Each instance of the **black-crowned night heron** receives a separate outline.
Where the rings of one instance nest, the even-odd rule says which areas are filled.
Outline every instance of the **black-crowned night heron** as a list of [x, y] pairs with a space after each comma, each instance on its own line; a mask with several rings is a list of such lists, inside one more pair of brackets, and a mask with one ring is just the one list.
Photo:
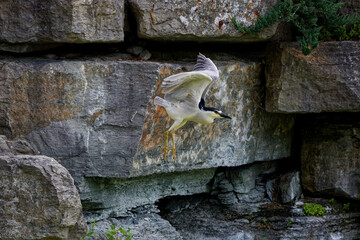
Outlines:
[[[167, 113], [174, 121], [171, 127], [165, 132], [165, 145], [163, 154], [164, 156], [164, 161], [166, 161], [167, 152], [171, 150], [173, 151], [173, 158], [175, 162], [175, 147], [174, 132], [181, 127], [188, 121], [204, 124], [211, 124], [215, 118], [232, 118], [224, 114], [220, 109], [205, 106], [205, 96], [212, 82], [219, 77], [219, 73], [217, 67], [210, 59], [199, 53], [196, 64], [193, 71], [176, 74], [169, 77], [165, 78], [161, 86], [165, 94], [164, 99], [156, 96], [154, 100], [155, 104], [162, 106], [166, 109]], [[169, 132], [171, 133], [172, 143], [172, 147], [168, 149], [168, 136]]]

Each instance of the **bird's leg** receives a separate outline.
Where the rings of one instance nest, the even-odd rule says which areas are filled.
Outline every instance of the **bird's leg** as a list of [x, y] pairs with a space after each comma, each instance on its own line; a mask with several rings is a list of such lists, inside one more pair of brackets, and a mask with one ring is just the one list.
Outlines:
[[174, 132], [171, 132], [172, 142], [173, 147], [171, 148], [173, 151], [173, 160], [175, 163], [175, 143], [174, 136]]
[[167, 146], [168, 148], [168, 137], [169, 131], [166, 131], [165, 134], [165, 147], [161, 147], [163, 150], [164, 148], [164, 151], [162, 155], [164, 155], [164, 162], [166, 162], [166, 158], [168, 149]]
[[172, 140], [173, 147], [172, 148], [168, 148], [168, 139], [169, 131], [166, 131], [165, 134], [165, 147], [160, 147], [165, 150], [164, 151], [162, 155], [164, 155], [164, 162], [166, 162], [166, 158], [167, 154], [168, 151], [173, 150], [173, 158], [175, 162], [175, 145], [174, 138], [173, 134], [175, 133], [171, 132], [170, 132]]

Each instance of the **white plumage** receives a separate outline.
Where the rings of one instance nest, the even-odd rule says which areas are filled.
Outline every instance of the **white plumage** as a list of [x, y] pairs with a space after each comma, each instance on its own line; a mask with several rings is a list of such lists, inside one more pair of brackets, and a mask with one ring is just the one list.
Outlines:
[[[224, 114], [218, 109], [205, 107], [205, 96], [212, 82], [219, 77], [219, 73], [217, 67], [210, 59], [199, 53], [196, 64], [193, 71], [176, 74], [169, 77], [165, 78], [161, 86], [165, 95], [164, 99], [156, 96], [153, 103], [164, 107], [169, 115], [174, 121], [173, 125], [166, 131], [166, 143], [164, 149], [165, 161], [166, 157], [167, 151], [173, 150], [173, 157], [175, 162], [175, 146], [173, 133], [188, 121], [192, 121], [203, 124], [209, 124], [213, 122], [215, 118], [231, 118]], [[173, 145], [172, 149], [167, 147], [169, 131], [171, 133]]]

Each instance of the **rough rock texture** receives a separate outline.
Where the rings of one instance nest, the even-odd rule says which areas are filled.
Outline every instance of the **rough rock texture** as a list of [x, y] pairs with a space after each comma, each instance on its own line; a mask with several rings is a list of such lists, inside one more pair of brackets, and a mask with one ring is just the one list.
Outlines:
[[281, 176], [280, 181], [279, 190], [280, 188], [281, 201], [282, 203], [286, 203], [293, 202], [299, 199], [301, 195], [302, 192], [300, 182], [300, 173], [298, 172], [291, 172]]
[[302, 135], [301, 164], [302, 175], [301, 177], [304, 190], [317, 194], [327, 194], [333, 196], [338, 196], [356, 199], [360, 196], [360, 124], [360, 115], [358, 114], [334, 116], [332, 118], [318, 117], [304, 120], [304, 125], [307, 126], [304, 130]]
[[80, 239], [86, 232], [86, 225], [83, 218], [82, 211], [82, 207], [79, 195], [72, 178], [67, 170], [53, 159], [45, 156], [34, 156], [18, 155], [16, 156], [0, 156], [0, 218], [1, 224], [0, 239], [12, 240], [33, 239]]
[[[206, 98], [207, 106], [218, 107], [231, 116], [233, 120], [217, 119], [212, 125], [202, 125], [189, 122], [176, 132], [175, 144], [177, 149], [175, 164], [169, 155], [168, 162], [164, 163], [161, 155], [163, 150], [158, 147], [164, 145], [164, 133], [171, 126], [172, 122], [163, 107], [157, 106], [150, 101], [147, 108], [146, 120], [143, 126], [141, 139], [133, 162], [133, 176], [175, 170], [185, 170], [226, 166], [238, 166], [251, 163], [255, 161], [280, 159], [290, 156], [291, 150], [292, 129], [294, 122], [294, 117], [290, 115], [269, 114], [262, 107], [264, 91], [261, 78], [262, 68], [258, 62], [248, 62], [228, 61], [227, 63], [221, 62], [217, 63], [220, 73], [220, 79], [213, 83]], [[160, 78], [156, 85], [160, 85], [163, 78], [174, 73], [174, 68], [167, 67], [160, 70]], [[162, 96], [161, 89], [157, 88], [153, 94], [152, 99], [157, 95]]]
[[[200, 197], [197, 201], [193, 199], [191, 204], [185, 198], [181, 197], [169, 199], [161, 203], [161, 216], [169, 221], [173, 227], [175, 227], [184, 240], [237, 240], [280, 239], [285, 240], [296, 239], [300, 240], [319, 239], [326, 239], [330, 240], [343, 239], [355, 239], [360, 236], [358, 230], [360, 226], [360, 212], [338, 214], [334, 214], [335, 211], [331, 206], [326, 206], [329, 211], [326, 216], [322, 217], [305, 216], [302, 209], [304, 202], [297, 202], [294, 206], [263, 202], [261, 203], [237, 203], [225, 207], [217, 202], [217, 200], [205, 195]], [[171, 205], [184, 206], [179, 210], [173, 211]], [[324, 206], [327, 203], [321, 202]]]
[[282, 43], [270, 46], [267, 56], [266, 77], [266, 110], [272, 112], [298, 113], [317, 112], [327, 112], [360, 111], [360, 73], [358, 70], [360, 63], [360, 41], [350, 41], [346, 42], [329, 42], [321, 43], [317, 49], [309, 56], [304, 56], [298, 48], [297, 43]]
[[[121, 42], [124, 38], [123, 28], [124, 22], [124, 0], [87, 1], [75, 0], [54, 0], [50, 1], [34, 0], [6, 0], [0, 2], [0, 44], [0, 49], [20, 52], [35, 49], [25, 43], [36, 43], [35, 47], [40, 48], [39, 43], [54, 43], [73, 42], [79, 43], [88, 42]], [[42, 47], [47, 47], [43, 44]]]
[[225, 166], [238, 166], [256, 161], [278, 159], [290, 156], [292, 132], [295, 117], [267, 113], [262, 109], [263, 89], [261, 82], [261, 65], [256, 62], [218, 62], [221, 79], [214, 83], [209, 93], [207, 101], [209, 106], [222, 106], [223, 110], [233, 117], [232, 121], [219, 120], [208, 126], [192, 123], [188, 123], [176, 133], [177, 159], [175, 163], [170, 158], [164, 164], [161, 147], [164, 143], [164, 133], [172, 122], [163, 108], [155, 105], [152, 100], [157, 95], [162, 95], [159, 85], [164, 78], [175, 72], [179, 72], [183, 66], [178, 64], [166, 64], [151, 62], [108, 61], [97, 59], [90, 61], [53, 61], [32, 59], [23, 61], [5, 60], [0, 62], [0, 83], [3, 87], [0, 90], [4, 100], [0, 107], [0, 133], [12, 138], [25, 137], [37, 153], [55, 158], [70, 171], [76, 181], [83, 177], [123, 177], [147, 175], [154, 173], [159, 173]]
[[244, 42], [265, 40], [271, 38], [275, 33], [277, 25], [272, 26], [256, 35], [243, 34], [236, 30], [231, 20], [234, 16], [237, 22], [246, 26], [252, 25], [259, 15], [265, 13], [271, 6], [275, 4], [276, 0], [266, 1], [262, 0], [240, 1], [234, 1], [230, 0], [220, 1], [207, 0], [197, 1], [161, 0], [156, 2], [148, 0], [129, 0], [130, 5], [138, 23], [138, 36], [142, 38], [165, 40], [184, 40], [207, 41], [240, 41]]
[[131, 210], [139, 207], [153, 204], [160, 199], [168, 196], [185, 195], [190, 195], [209, 192], [209, 185], [215, 173], [215, 169], [205, 169], [203, 170], [197, 170], [180, 173], [173, 173], [161, 174], [127, 179], [105, 178], [86, 178], [84, 183], [80, 186], [80, 191], [84, 209], [84, 213], [87, 218], [96, 217], [102, 219], [109, 217], [127, 216]]
[[136, 240], [181, 240], [183, 239], [180, 234], [176, 230], [168, 221], [162, 218], [156, 213], [148, 212], [150, 213], [144, 213], [134, 214], [133, 216], [121, 219], [117, 218], [110, 218], [103, 221], [99, 221], [96, 225], [95, 235], [88, 240], [94, 239], [99, 240], [108, 240], [106, 232], [111, 229], [110, 225], [121, 227], [126, 230], [130, 228], [132, 234], [134, 234], [131, 239]]
[[297, 200], [301, 197], [302, 191], [300, 181], [300, 174], [301, 173], [292, 171], [285, 174], [278, 175], [273, 179], [267, 182], [266, 183], [266, 189], [267, 197], [273, 202], [289, 203]]
[[212, 194], [218, 197], [222, 204], [229, 205], [240, 202], [259, 202], [263, 201], [266, 196], [265, 189], [266, 176], [274, 174], [279, 164], [275, 161], [272, 162], [256, 163], [250, 165], [234, 168], [220, 170], [216, 173], [212, 187]]
[[33, 155], [34, 153], [34, 151], [31, 146], [26, 140], [22, 139], [17, 139], [13, 141], [7, 139], [6, 136], [2, 135], [0, 135], [0, 155], [11, 155], [15, 154], [16, 155], [20, 154]]

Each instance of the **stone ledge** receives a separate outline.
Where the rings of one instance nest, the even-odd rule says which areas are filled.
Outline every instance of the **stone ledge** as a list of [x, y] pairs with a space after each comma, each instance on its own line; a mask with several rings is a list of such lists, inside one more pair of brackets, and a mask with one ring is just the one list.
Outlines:
[[108, 42], [121, 42], [125, 39], [123, 30], [124, 24], [124, 0], [104, 0], [96, 2], [87, 2], [76, 0], [57, 0], [50, 3], [40, 0], [18, 0], [16, 1], [4, 1], [1, 3], [0, 32], [0, 50], [20, 52], [31, 51], [34, 47], [27, 44], [36, 43], [35, 48], [45, 48], [47, 44], [38, 45], [41, 43], [47, 43], [51, 44], [62, 43]]
[[31, 145], [35, 153], [52, 157], [57, 160], [70, 171], [76, 181], [84, 176], [93, 177], [125, 177], [226, 166], [239, 166], [256, 161], [280, 159], [291, 156], [292, 129], [294, 122], [294, 116], [267, 113], [262, 107], [263, 89], [261, 77], [262, 65], [258, 62], [231, 61], [225, 62], [216, 62], [220, 71], [221, 78], [213, 84], [207, 98], [207, 105], [219, 107], [234, 118], [230, 121], [218, 120], [211, 125], [206, 126], [189, 122], [176, 132], [177, 159], [175, 164], [171, 158], [164, 164], [161, 147], [164, 143], [164, 134], [172, 121], [161, 107], [157, 107], [153, 102], [154, 96], [162, 94], [159, 86], [164, 78], [184, 68], [191, 70], [194, 64], [169, 64], [153, 62], [109, 61], [96, 59], [85, 61], [67, 61], [30, 59], [24, 60], [0, 60], [1, 74], [1, 86], [0, 95], [5, 101], [0, 106], [0, 133], [12, 138], [24, 137]]
[[147, 0], [130, 0], [129, 3], [138, 23], [138, 36], [142, 38], [171, 41], [175, 40], [182, 41], [204, 41], [202, 42], [217, 41], [248, 42], [253, 41], [263, 41], [272, 37], [275, 33], [277, 24], [265, 30], [258, 34], [253, 35], [240, 33], [234, 26], [231, 20], [235, 16], [238, 22], [247, 26], [253, 24], [259, 14], [264, 14], [271, 6], [275, 4], [276, 0], [266, 1], [262, 0], [244, 1], [234, 1], [230, 0], [220, 1], [212, 1], [208, 0], [202, 1], [194, 1], [162, 0], [154, 2]]
[[274, 45], [270, 45], [268, 49], [266, 69], [266, 110], [270, 112], [285, 113], [307, 113], [330, 112], [355, 112], [360, 111], [360, 74], [359, 70], [360, 62], [360, 41], [345, 41], [343, 42], [322, 42], [316, 50], [309, 56], [304, 56], [298, 48], [298, 43], [282, 43]]

